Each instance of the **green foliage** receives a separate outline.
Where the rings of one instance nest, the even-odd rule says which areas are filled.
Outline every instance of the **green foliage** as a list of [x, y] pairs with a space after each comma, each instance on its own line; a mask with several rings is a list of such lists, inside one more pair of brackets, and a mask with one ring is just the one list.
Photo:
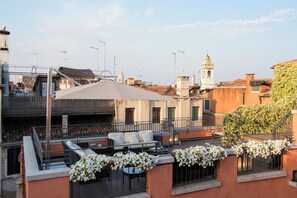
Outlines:
[[295, 100], [296, 100], [297, 94], [297, 67], [296, 65], [284, 64], [286, 65], [281, 65], [276, 67], [275, 69], [275, 73], [273, 82], [272, 87], [272, 93], [271, 95], [273, 102], [277, 102], [285, 98], [289, 98]]
[[238, 139], [245, 134], [261, 134], [270, 133], [273, 127], [286, 113], [290, 111], [297, 106], [297, 67], [290, 65], [280, 65], [275, 71], [275, 76], [273, 81], [272, 90], [272, 96], [273, 102], [269, 104], [260, 104], [249, 106], [243, 106], [239, 108], [233, 112], [225, 114], [224, 118], [224, 135], [222, 138], [222, 143], [226, 146], [231, 146], [237, 143]]

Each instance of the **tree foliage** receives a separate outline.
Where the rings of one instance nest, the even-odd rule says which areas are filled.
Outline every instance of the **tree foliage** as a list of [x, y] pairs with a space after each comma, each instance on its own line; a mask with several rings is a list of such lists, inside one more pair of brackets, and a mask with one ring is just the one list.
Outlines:
[[297, 66], [295, 65], [288, 64], [284, 64], [274, 68], [275, 72], [274, 78], [272, 86], [272, 93], [271, 95], [273, 102], [278, 102], [284, 99], [284, 98], [288, 98], [294, 100], [296, 100], [297, 96]]
[[297, 67], [290, 65], [279, 65], [275, 70], [275, 74], [272, 86], [272, 103], [266, 104], [260, 104], [247, 106], [243, 106], [239, 108], [233, 112], [225, 114], [223, 118], [224, 120], [224, 135], [222, 138], [222, 143], [226, 146], [230, 146], [236, 143], [241, 136], [245, 134], [261, 134], [270, 133], [274, 125], [288, 112], [297, 107]]

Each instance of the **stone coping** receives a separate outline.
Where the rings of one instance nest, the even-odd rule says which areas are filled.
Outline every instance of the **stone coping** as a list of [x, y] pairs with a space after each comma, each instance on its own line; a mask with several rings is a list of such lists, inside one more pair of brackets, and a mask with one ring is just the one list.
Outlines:
[[291, 181], [289, 181], [289, 186], [296, 188], [297, 188], [297, 182]]
[[135, 193], [137, 194], [132, 194], [124, 196], [116, 197], [119, 198], [150, 198], [151, 196], [146, 193]]
[[271, 179], [284, 177], [288, 176], [286, 175], [288, 174], [282, 171], [269, 171], [271, 172], [266, 172], [258, 173], [243, 175], [237, 177], [237, 182], [240, 183], [256, 181], [260, 180]]
[[[26, 181], [31, 181], [47, 179], [54, 178], [70, 176], [69, 175], [70, 168], [67, 167], [48, 170], [39, 170], [39, 169], [33, 145], [33, 142], [30, 136], [25, 136], [24, 138], [23, 136], [24, 154]], [[174, 162], [174, 157], [171, 155], [159, 155], [157, 165], [172, 163]]]
[[164, 155], [160, 155], [158, 158], [157, 165], [167, 164], [175, 162], [174, 161], [174, 157], [170, 154], [166, 154]]
[[33, 145], [33, 142], [30, 136], [23, 136], [24, 153], [25, 171], [26, 181], [32, 181], [48, 179], [55, 178], [64, 177], [68, 177], [69, 175], [69, 171], [70, 169], [68, 167], [49, 170], [39, 170], [39, 169]]
[[201, 182], [197, 182], [190, 184], [182, 185], [184, 186], [173, 187], [172, 191], [172, 195], [179, 195], [194, 192], [209, 189], [219, 187], [221, 186], [221, 182], [220, 182], [216, 180], [211, 180], [209, 181]]
[[69, 140], [74, 142], [75, 143], [82, 143], [91, 141], [95, 141], [106, 140], [107, 138], [107, 136], [102, 136], [100, 137], [88, 137], [72, 138], [68, 138], [56, 140], [51, 140], [51, 144], [59, 144], [63, 141], [67, 141]]

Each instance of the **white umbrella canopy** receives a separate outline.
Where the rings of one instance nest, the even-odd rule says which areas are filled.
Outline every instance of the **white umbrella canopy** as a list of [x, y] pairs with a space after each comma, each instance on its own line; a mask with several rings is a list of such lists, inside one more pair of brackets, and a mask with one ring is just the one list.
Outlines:
[[64, 90], [56, 91], [56, 95], [55, 99], [93, 99], [108, 100], [112, 99], [121, 100], [172, 100], [172, 98], [167, 96], [163, 96], [154, 92], [148, 91], [143, 89], [112, 81], [101, 81], [96, 83], [79, 86]]

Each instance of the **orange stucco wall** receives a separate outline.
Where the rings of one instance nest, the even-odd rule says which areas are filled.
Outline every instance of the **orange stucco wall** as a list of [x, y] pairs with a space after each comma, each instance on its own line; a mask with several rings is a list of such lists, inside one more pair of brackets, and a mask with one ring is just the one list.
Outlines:
[[146, 179], [147, 185], [147, 193], [153, 198], [158, 198], [156, 197], [164, 198], [171, 197], [172, 191], [172, 164], [166, 164], [164, 165], [156, 166], [155, 168], [147, 172], [147, 181]]
[[[182, 140], [194, 138], [207, 137], [211, 137], [213, 134], [210, 129], [210, 128], [206, 129], [202, 129], [198, 130], [200, 129], [190, 130], [179, 130], [179, 139]], [[219, 132], [222, 130], [219, 128], [215, 128], [217, 129], [212, 129], [214, 133], [215, 132]]]
[[68, 177], [63, 177], [51, 179], [41, 180], [29, 182], [26, 182], [26, 197], [29, 198], [40, 198], [38, 197], [47, 198], [51, 198], [55, 197], [60, 198], [69, 198], [69, 177], [67, 176]]
[[210, 108], [211, 112], [219, 114], [224, 114], [224, 113], [232, 111], [236, 109], [240, 106], [243, 105], [243, 99], [245, 88], [214, 88], [213, 91], [204, 95], [205, 98], [210, 99]]
[[[154, 173], [155, 169], [151, 170], [147, 178], [150, 183], [154, 183], [156, 185], [148, 185], [148, 189], [147, 193], [155, 197], [167, 197], [190, 198], [202, 197], [213, 198], [238, 198], [236, 197], [245, 198], [257, 197], [262, 198], [297, 198], [297, 189], [289, 186], [288, 182], [292, 179], [292, 171], [297, 169], [297, 150], [290, 150], [284, 155], [283, 162], [283, 171], [287, 173], [287, 177], [246, 182], [242, 183], [237, 182], [237, 156], [229, 156], [225, 159], [219, 162], [217, 169], [217, 180], [221, 182], [221, 187], [219, 187], [193, 192], [175, 196], [171, 194], [169, 195], [167, 191], [169, 191], [168, 186], [164, 189], [167, 192], [166, 196], [159, 196], [163, 189], [156, 186], [163, 186], [162, 184], [166, 181], [171, 184], [172, 174], [166, 169], [170, 169], [168, 167], [164, 168], [158, 167], [163, 169], [157, 171], [159, 172]], [[163, 183], [159, 183], [160, 176]], [[171, 166], [170, 170], [172, 170], [172, 164], [167, 166]], [[157, 178], [158, 180], [153, 179]]]

